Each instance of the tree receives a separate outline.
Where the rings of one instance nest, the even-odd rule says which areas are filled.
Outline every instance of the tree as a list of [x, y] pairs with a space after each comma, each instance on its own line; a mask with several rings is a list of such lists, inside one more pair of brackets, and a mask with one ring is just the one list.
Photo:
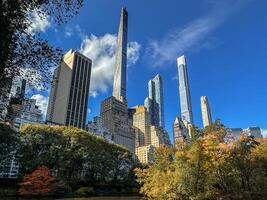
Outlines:
[[42, 19], [48, 18], [55, 24], [60, 24], [64, 23], [73, 16], [78, 13], [78, 10], [83, 6], [83, 0], [6, 0], [2, 0], [0, 4], [0, 19], [1, 17], [0, 25], [1, 29], [0, 36], [0, 95], [1, 100], [5, 99], [9, 90], [10, 85], [14, 76], [25, 74], [25, 78], [29, 80], [29, 83], [39, 84], [45, 87], [50, 80], [51, 72], [50, 68], [58, 64], [62, 55], [60, 48], [55, 48], [49, 45], [48, 41], [41, 38], [39, 33], [30, 31], [33, 27], [32, 17], [37, 15]]
[[94, 185], [101, 184], [126, 185], [126, 183], [129, 179], [134, 162], [131, 153], [126, 149], [118, 145], [108, 143], [107, 141], [102, 138], [93, 135], [83, 130], [77, 128], [60, 126], [36, 125], [25, 125], [20, 129], [21, 141], [21, 145], [19, 150], [21, 167], [20, 173], [23, 175], [29, 173], [37, 167], [41, 165], [48, 166], [57, 181], [62, 181], [71, 186], [75, 187], [80, 184]]
[[6, 164], [10, 163], [10, 160], [17, 156], [17, 150], [19, 147], [20, 141], [19, 136], [20, 135], [13, 130], [13, 129], [8, 126], [4, 124], [0, 123], [0, 172], [2, 171]]
[[40, 166], [29, 175], [26, 175], [23, 179], [23, 181], [19, 184], [20, 186], [20, 188], [18, 192], [20, 195], [27, 196], [41, 196], [50, 194], [52, 190], [52, 187], [54, 179], [51, 175], [49, 170], [50, 169], [44, 166]]
[[267, 139], [255, 139], [244, 134], [239, 140], [229, 140], [225, 127], [217, 121], [213, 124], [205, 128], [202, 132], [201, 137], [196, 138], [183, 148], [175, 149], [174, 155], [170, 154], [171, 150], [159, 148], [159, 152], [155, 154], [155, 162], [147, 167], [135, 169], [137, 180], [141, 186], [141, 193], [152, 199], [164, 199], [168, 200], [177, 199], [246, 199], [266, 199], [267, 175]]

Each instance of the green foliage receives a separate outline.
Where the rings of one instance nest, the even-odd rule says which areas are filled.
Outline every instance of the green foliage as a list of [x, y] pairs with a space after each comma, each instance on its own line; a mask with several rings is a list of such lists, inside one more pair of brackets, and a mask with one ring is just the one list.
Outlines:
[[22, 167], [21, 172], [22, 174], [29, 173], [38, 166], [43, 165], [48, 166], [54, 177], [67, 183], [74, 187], [82, 182], [90, 185], [95, 184], [100, 182], [105, 183], [124, 183], [128, 181], [133, 164], [132, 156], [130, 152], [120, 146], [114, 144], [110, 144], [103, 139], [92, 135], [80, 129], [70, 127], [41, 125], [37, 126], [29, 125], [25, 125], [20, 131], [21, 136], [20, 161]]
[[4, 166], [5, 166], [5, 163], [9, 162], [12, 157], [17, 155], [16, 152], [17, 149], [19, 144], [19, 135], [12, 129], [8, 126], [4, 124], [0, 123], [0, 172], [2, 171]]
[[[39, 16], [42, 21], [47, 17], [55, 24], [62, 24], [69, 20], [72, 16], [76, 15], [83, 4], [83, 0], [22, 0], [5, 0], [0, 2], [0, 28], [1, 26], [0, 36], [0, 100], [5, 99], [9, 92], [9, 88], [13, 77], [19, 75], [24, 75], [27, 80], [28, 78], [28, 83], [41, 86], [47, 86], [51, 77], [50, 68], [58, 65], [62, 56], [61, 50], [50, 45], [47, 40], [42, 39], [39, 32], [32, 33], [30, 30], [34, 27], [33, 21], [30, 20], [35, 14]], [[27, 73], [22, 73], [22, 70], [27, 70]]]
[[217, 121], [202, 131], [202, 137], [194, 139], [190, 144], [179, 149], [169, 149], [166, 147], [160, 147], [155, 154], [155, 163], [147, 167], [140, 167], [135, 170], [137, 180], [141, 185], [141, 192], [149, 198], [162, 200], [185, 199], [263, 199], [266, 197], [267, 179], [267, 139], [256, 140], [250, 137], [246, 136], [241, 137], [238, 141], [229, 141], [225, 140], [227, 136], [225, 127]]
[[94, 191], [93, 187], [82, 187], [78, 189], [75, 191], [75, 195], [76, 194], [79, 196], [84, 196], [92, 194]]

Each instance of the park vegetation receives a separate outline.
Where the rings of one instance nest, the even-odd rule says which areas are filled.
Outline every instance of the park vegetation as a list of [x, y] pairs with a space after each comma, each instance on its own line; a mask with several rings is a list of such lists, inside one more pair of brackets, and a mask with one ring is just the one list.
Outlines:
[[[75, 195], [80, 196], [93, 195], [100, 192], [104, 194], [111, 192], [107, 190], [113, 190], [114, 193], [123, 191], [127, 192], [129, 188], [132, 189], [135, 183], [133, 170], [134, 162], [132, 154], [126, 149], [118, 145], [109, 143], [104, 139], [93, 135], [83, 130], [77, 128], [60, 126], [36, 125], [26, 125], [22, 127], [19, 133], [16, 133], [2, 125], [1, 126], [6, 128], [4, 133], [0, 132], [4, 138], [3, 134], [10, 138], [18, 138], [19, 142], [13, 145], [14, 149], [8, 149], [16, 153], [15, 155], [20, 164], [19, 177], [19, 186], [18, 195], [32, 196], [49, 195], [58, 196]], [[6, 148], [10, 141], [6, 144], [1, 143], [0, 147]]]
[[225, 127], [217, 122], [201, 131], [195, 130], [196, 134], [200, 136], [194, 139], [191, 143], [186, 145], [177, 143], [176, 148], [169, 148], [165, 146], [159, 147], [155, 153], [155, 162], [147, 166], [141, 167], [135, 169], [137, 180], [141, 186], [140, 192], [150, 199], [168, 200], [205, 199], [247, 199], [251, 200], [258, 199], [266, 199], [267, 193], [267, 143], [266, 139], [255, 139], [245, 134], [241, 136], [239, 140], [233, 140], [228, 137]]

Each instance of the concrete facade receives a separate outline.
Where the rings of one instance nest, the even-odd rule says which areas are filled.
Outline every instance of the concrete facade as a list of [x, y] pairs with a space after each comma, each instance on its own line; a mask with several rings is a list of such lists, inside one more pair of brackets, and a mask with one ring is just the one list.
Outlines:
[[107, 130], [113, 134], [114, 142], [121, 145], [125, 147], [133, 153], [135, 152], [135, 137], [134, 130], [131, 125], [128, 114], [128, 108], [127, 103], [116, 99], [116, 98], [112, 96], [108, 98], [101, 102], [101, 107], [100, 116], [104, 125], [107, 129]]
[[88, 103], [90, 82], [92, 61], [88, 58], [78, 52], [71, 49], [65, 54], [59, 67], [55, 69], [53, 79], [51, 83], [51, 89], [47, 111], [46, 121], [49, 123], [63, 125], [72, 126], [80, 128], [85, 128], [86, 119]]
[[203, 126], [204, 127], [211, 125], [212, 122], [211, 111], [207, 96], [202, 96], [201, 99], [201, 110], [202, 114]]
[[126, 9], [127, 8], [122, 8], [121, 12], [119, 29], [118, 33], [117, 44], [116, 55], [115, 66], [115, 70], [113, 86], [113, 96], [117, 99], [121, 101], [125, 101], [126, 99], [126, 87], [127, 67], [127, 38], [128, 18], [128, 13]]
[[151, 145], [149, 145], [145, 146], [138, 147], [135, 149], [135, 153], [139, 162], [142, 163], [149, 163], [154, 161], [153, 155], [155, 151], [155, 147]]

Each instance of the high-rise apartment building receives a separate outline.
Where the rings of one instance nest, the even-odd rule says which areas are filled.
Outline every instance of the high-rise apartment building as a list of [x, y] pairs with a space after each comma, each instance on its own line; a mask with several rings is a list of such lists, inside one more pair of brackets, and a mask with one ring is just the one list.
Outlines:
[[121, 101], [125, 101], [126, 99], [126, 92], [127, 62], [127, 37], [128, 17], [128, 13], [126, 9], [127, 8], [122, 8], [121, 12], [119, 29], [117, 41], [116, 57], [115, 64], [115, 70], [113, 86], [113, 96], [117, 99]]
[[249, 136], [253, 136], [255, 138], [260, 138], [264, 137], [262, 136], [260, 127], [249, 127], [249, 128], [242, 130]]
[[201, 110], [202, 114], [203, 126], [204, 127], [211, 125], [212, 122], [211, 111], [207, 96], [202, 96], [201, 99]]
[[165, 127], [164, 112], [164, 108], [163, 89], [163, 85], [161, 76], [158, 73], [153, 79], [149, 80], [148, 85], [148, 96], [145, 100], [145, 103], [144, 103], [147, 108], [149, 113], [150, 113], [151, 123], [152, 125], [159, 126], [163, 128]]
[[22, 125], [27, 124], [41, 124], [45, 121], [43, 121], [43, 116], [42, 112], [36, 104], [36, 100], [34, 99], [26, 99], [22, 101], [22, 106], [21, 111], [20, 111], [18, 116], [14, 118], [14, 129], [18, 131]]
[[170, 144], [170, 142], [168, 134], [163, 128], [156, 126], [151, 126], [150, 129], [151, 133], [150, 131], [151, 142], [150, 144], [155, 147], [159, 147], [160, 145], [164, 145], [169, 146]]
[[173, 141], [176, 148], [179, 148], [179, 145], [183, 145], [181, 144], [188, 142], [190, 138], [189, 133], [188, 127], [186, 126], [184, 122], [180, 117], [176, 117], [174, 122], [173, 125]]
[[91, 73], [91, 69], [92, 61], [80, 53], [71, 49], [64, 55], [61, 63], [59, 67], [55, 69], [52, 81], [48, 107], [46, 119], [47, 123], [55, 124], [78, 127], [79, 128], [85, 128], [89, 94], [90, 79]]
[[187, 120], [189, 123], [193, 124], [193, 116], [191, 102], [190, 91], [188, 77], [186, 59], [184, 55], [177, 59], [178, 68], [179, 86], [180, 101], [181, 111], [182, 120]]
[[150, 128], [150, 116], [147, 110], [144, 106], [137, 106], [133, 108], [135, 108], [135, 112], [134, 112], [132, 117], [133, 119], [133, 128], [135, 129], [136, 133], [137, 136], [139, 140], [138, 141], [139, 146], [142, 146], [147, 145], [151, 143]]
[[138, 147], [135, 149], [135, 153], [139, 162], [142, 163], [148, 163], [153, 162], [154, 158], [155, 147], [151, 145], [145, 145], [147, 146], [142, 146]]
[[105, 126], [104, 127], [103, 122], [101, 118], [102, 117], [97, 116], [96, 117], [95, 116], [91, 122], [90, 120], [86, 126], [86, 130], [92, 134], [96, 135], [103, 138], [107, 140], [108, 142], [113, 143], [113, 134], [109, 132]]
[[230, 138], [238, 140], [239, 138], [240, 140], [241, 135], [253, 136], [255, 138], [261, 138], [263, 137], [261, 131], [260, 127], [249, 127], [245, 129], [239, 128], [231, 128], [227, 129], [227, 132]]
[[113, 139], [114, 143], [119, 144], [125, 147], [133, 153], [135, 152], [135, 138], [134, 131], [129, 121], [127, 104], [124, 102], [118, 100], [114, 97], [112, 96], [108, 98], [101, 102], [101, 109], [100, 113], [103, 124], [108, 130], [110, 132], [113, 134]]
[[134, 154], [135, 150], [135, 134], [131, 124], [132, 122], [128, 114], [128, 108], [126, 94], [127, 58], [127, 34], [128, 18], [128, 14], [126, 8], [122, 8], [120, 20], [119, 31], [118, 35], [116, 55], [115, 70], [113, 88], [113, 96], [106, 99], [101, 103], [101, 111], [100, 115], [104, 125], [113, 135], [114, 140], [113, 141], [117, 144], [124, 146]]

